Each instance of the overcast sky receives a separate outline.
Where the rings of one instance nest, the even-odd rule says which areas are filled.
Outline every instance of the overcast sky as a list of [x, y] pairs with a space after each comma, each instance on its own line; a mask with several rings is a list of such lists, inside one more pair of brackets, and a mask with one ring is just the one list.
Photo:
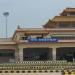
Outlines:
[[9, 37], [12, 36], [18, 25], [22, 26], [20, 27], [28, 28], [35, 27], [33, 28], [37, 27], [40, 28], [38, 27], [42, 27], [42, 25], [44, 25], [48, 20], [53, 18], [55, 16], [60, 14], [58, 13], [61, 13], [64, 8], [69, 7], [75, 7], [75, 0], [0, 0], [0, 37], [5, 37], [5, 28], [6, 30], [5, 25], [5, 17], [3, 15], [4, 12], [9, 12], [10, 14], [8, 17], [8, 35]]

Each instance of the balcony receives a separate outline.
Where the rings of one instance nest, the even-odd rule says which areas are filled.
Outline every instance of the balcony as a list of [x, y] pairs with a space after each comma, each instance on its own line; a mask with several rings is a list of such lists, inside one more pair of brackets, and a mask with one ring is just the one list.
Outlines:
[[0, 44], [17, 44], [11, 39], [13, 38], [0, 38]]

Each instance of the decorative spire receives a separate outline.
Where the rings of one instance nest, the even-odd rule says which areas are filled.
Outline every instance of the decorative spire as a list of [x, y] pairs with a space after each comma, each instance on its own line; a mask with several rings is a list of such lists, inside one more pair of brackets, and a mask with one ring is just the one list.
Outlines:
[[20, 29], [20, 25], [19, 26], [18, 24], [17, 29]]

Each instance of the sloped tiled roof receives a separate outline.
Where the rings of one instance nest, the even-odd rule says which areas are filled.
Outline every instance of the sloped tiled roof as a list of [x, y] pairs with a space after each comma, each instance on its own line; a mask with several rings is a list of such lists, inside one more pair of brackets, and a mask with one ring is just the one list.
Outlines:
[[75, 13], [75, 8], [67, 8], [63, 10], [63, 12], [59, 15], [63, 15], [67, 13]]
[[54, 27], [56, 23], [51, 20], [50, 20], [42, 27], [47, 28], [49, 27], [52, 28]]
[[52, 21], [59, 22], [75, 22], [75, 16], [55, 16], [52, 20]]

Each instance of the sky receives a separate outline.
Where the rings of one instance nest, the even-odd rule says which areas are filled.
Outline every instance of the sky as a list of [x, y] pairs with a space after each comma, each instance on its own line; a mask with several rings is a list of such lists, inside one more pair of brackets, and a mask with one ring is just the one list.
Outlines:
[[17, 28], [18, 24], [21, 28], [38, 28], [42, 27], [45, 23], [46, 24], [48, 20], [53, 18], [55, 16], [60, 14], [63, 10], [64, 9], [68, 7], [73, 7], [74, 9], [75, 5], [75, 0], [0, 0], [0, 35], [1, 39], [3, 37], [5, 37], [6, 29], [5, 24], [6, 26], [5, 18], [3, 14], [5, 12], [9, 12], [7, 27], [8, 31], [8, 37], [12, 37], [14, 33], [14, 32]]

